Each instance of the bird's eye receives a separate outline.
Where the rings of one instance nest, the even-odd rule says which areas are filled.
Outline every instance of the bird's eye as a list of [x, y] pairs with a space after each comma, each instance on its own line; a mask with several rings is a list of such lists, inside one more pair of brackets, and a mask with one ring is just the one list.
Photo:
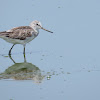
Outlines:
[[40, 24], [35, 24], [38, 25]]

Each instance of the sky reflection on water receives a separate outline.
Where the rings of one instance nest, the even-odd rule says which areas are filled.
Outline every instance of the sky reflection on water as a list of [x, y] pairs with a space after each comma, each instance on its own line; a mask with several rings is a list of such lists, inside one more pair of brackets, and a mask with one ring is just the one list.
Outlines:
[[[7, 55], [9, 50], [12, 45], [8, 43], [1, 39], [0, 40], [1, 45], [0, 46], [0, 73], [5, 73], [10, 67], [12, 71], [13, 67], [18, 71], [14, 66], [20, 65], [25, 67], [24, 72], [28, 65], [32, 68], [32, 70], [36, 69], [36, 74], [34, 74], [38, 76], [42, 76], [43, 80], [38, 84], [33, 80], [14, 80], [10, 77], [8, 77], [12, 80], [2, 79], [0, 81], [0, 98], [3, 100], [11, 100], [9, 99], [18, 100], [34, 100], [32, 99], [39, 100], [56, 100], [54, 99], [61, 100], [91, 100], [100, 99], [100, 77], [99, 79], [100, 73], [100, 27], [100, 0], [86, 0], [82, 1], [78, 0], [56, 0], [52, 1], [42, 0], [27, 0], [29, 1], [21, 0], [11, 0], [7, 1], [3, 0], [0, 3], [1, 4], [0, 9], [0, 31], [4, 31], [18, 26], [29, 25], [30, 22], [34, 20], [39, 20], [45, 28], [52, 30], [55, 33], [51, 34], [41, 30], [39, 36], [31, 42], [27, 44], [26, 49], [26, 54], [27, 64], [26, 68], [23, 64], [25, 64], [24, 59], [22, 52], [23, 46], [17, 45], [13, 48], [12, 53], [12, 57], [16, 63], [14, 63]], [[37, 71], [40, 73], [37, 75]], [[26, 74], [31, 75], [30, 73]]]

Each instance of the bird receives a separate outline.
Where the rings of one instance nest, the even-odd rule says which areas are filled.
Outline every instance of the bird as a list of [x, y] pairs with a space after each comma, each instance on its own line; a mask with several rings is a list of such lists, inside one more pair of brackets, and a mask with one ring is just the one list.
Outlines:
[[39, 32], [39, 29], [42, 29], [48, 32], [53, 33], [53, 32], [46, 29], [42, 27], [42, 26], [41, 22], [40, 22], [36, 20], [34, 21], [32, 21], [29, 26], [21, 26], [13, 28], [9, 30], [0, 32], [0, 38], [1, 38], [10, 43], [13, 44], [9, 51], [8, 55], [11, 55], [11, 52], [13, 48], [16, 44], [20, 44], [23, 45], [24, 48], [23, 53], [24, 55], [25, 53], [25, 48], [26, 44], [33, 40], [34, 38], [38, 36]]

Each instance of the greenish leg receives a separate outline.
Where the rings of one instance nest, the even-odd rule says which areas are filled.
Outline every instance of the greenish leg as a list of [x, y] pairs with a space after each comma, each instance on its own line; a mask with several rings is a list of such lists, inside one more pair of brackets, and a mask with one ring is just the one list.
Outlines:
[[9, 51], [9, 54], [7, 55], [11, 55], [11, 51], [13, 48], [15, 44], [13, 44], [13, 45]]

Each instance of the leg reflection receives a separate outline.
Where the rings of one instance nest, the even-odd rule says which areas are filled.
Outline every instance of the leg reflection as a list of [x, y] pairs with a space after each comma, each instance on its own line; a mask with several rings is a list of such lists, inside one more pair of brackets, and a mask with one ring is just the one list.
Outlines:
[[[9, 57], [13, 62], [14, 63], [16, 63], [10, 54]], [[28, 62], [26, 60], [26, 56], [27, 55], [23, 54], [24, 58], [24, 62]]]
[[12, 63], [16, 63], [13, 59], [11, 55], [9, 55], [9, 58], [14, 62]]

